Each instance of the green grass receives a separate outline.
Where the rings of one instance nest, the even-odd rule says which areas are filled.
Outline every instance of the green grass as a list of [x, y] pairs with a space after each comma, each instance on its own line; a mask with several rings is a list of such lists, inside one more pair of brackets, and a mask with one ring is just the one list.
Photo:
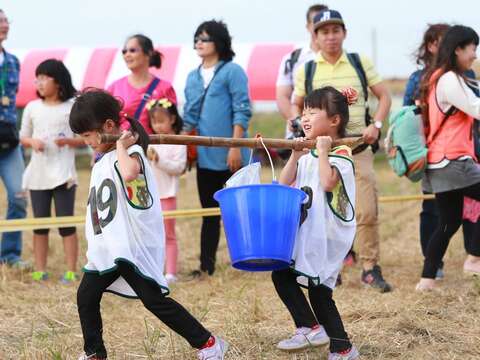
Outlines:
[[283, 118], [277, 113], [256, 113], [252, 118], [250, 122], [249, 131], [249, 136], [254, 137], [257, 133], [261, 134], [264, 138], [284, 138], [285, 134], [285, 122]]

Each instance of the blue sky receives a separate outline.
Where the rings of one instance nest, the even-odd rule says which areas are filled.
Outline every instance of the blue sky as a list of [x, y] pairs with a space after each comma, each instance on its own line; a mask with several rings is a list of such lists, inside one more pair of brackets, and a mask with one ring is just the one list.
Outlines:
[[[182, 0], [171, 1], [157, 0], [139, 0], [135, 1], [115, 0], [44, 0], [40, 1], [24, 0], [6, 0], [0, 5], [11, 21], [11, 32], [5, 46], [11, 48], [43, 48], [85, 46], [89, 47], [106, 46], [120, 46], [129, 34], [142, 32], [151, 37], [156, 44], [188, 44], [197, 25], [204, 20], [214, 18], [226, 21], [236, 43], [270, 43], [291, 42], [300, 43], [307, 40], [305, 28], [305, 10], [315, 1], [293, 0]], [[345, 46], [350, 51], [360, 52], [374, 58], [379, 71], [385, 77], [405, 77], [415, 68], [410, 55], [420, 41], [427, 23], [444, 22], [465, 24], [480, 31], [480, 3], [476, 0], [457, 0], [453, 2], [445, 0], [406, 0], [402, 1], [374, 0], [337, 0], [324, 2], [342, 13], [348, 29], [348, 36]], [[376, 33], [377, 52], [375, 57], [372, 42], [372, 32]]]

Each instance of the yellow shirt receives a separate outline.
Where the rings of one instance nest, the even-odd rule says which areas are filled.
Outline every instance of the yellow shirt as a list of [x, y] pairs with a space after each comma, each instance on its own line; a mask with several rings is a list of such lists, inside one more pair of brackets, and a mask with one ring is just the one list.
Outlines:
[[[349, 62], [345, 52], [344, 52], [337, 62], [333, 65], [327, 62], [319, 52], [315, 60], [316, 64], [316, 69], [313, 78], [313, 89], [317, 89], [326, 86], [332, 86], [339, 90], [349, 87], [355, 88], [359, 94], [358, 101], [349, 107], [350, 120], [347, 126], [347, 134], [360, 134], [365, 127], [365, 102], [361, 82], [354, 68]], [[376, 71], [371, 61], [363, 56], [359, 56], [367, 78], [367, 82], [369, 87], [373, 86], [383, 81]], [[301, 97], [306, 97], [305, 82], [305, 65], [296, 72], [295, 81], [294, 95]]]

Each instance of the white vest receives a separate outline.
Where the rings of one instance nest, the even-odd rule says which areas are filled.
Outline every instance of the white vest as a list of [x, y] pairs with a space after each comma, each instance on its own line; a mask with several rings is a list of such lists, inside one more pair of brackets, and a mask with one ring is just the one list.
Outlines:
[[342, 267], [343, 260], [351, 247], [355, 235], [356, 225], [354, 210], [355, 203], [355, 182], [354, 169], [350, 149], [346, 147], [340, 147], [333, 150], [329, 155], [329, 163], [338, 170], [340, 181], [334, 190], [330, 193], [324, 192], [319, 179], [319, 160], [313, 151], [299, 158], [296, 182], [296, 187], [305, 191], [308, 187], [313, 195], [311, 206], [303, 211], [302, 219], [306, 216], [297, 233], [293, 256], [293, 269], [299, 276], [296, 281], [305, 286], [309, 280], [316, 285], [322, 284], [333, 289], [338, 275]]
[[[86, 236], [88, 243], [87, 257], [88, 261], [84, 268], [85, 272], [105, 273], [116, 269], [116, 261], [123, 260], [130, 263], [142, 277], [155, 281], [165, 294], [169, 291], [163, 274], [165, 250], [165, 238], [162, 212], [156, 184], [152, 171], [142, 149], [139, 145], [134, 145], [128, 148], [128, 153], [138, 155], [142, 163], [142, 171], [138, 178], [128, 183], [122, 181], [118, 168], [117, 154], [116, 150], [105, 154], [94, 166], [92, 170], [86, 218]], [[129, 297], [138, 297], [133, 290], [121, 276], [109, 286], [106, 291]]]

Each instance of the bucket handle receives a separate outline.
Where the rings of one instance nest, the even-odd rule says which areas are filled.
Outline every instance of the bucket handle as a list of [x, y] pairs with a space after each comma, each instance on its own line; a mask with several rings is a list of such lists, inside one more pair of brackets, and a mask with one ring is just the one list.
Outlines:
[[[273, 162], [270, 154], [265, 144], [261, 135], [257, 133], [256, 138], [258, 138], [259, 139], [262, 145], [266, 152], [269, 159], [270, 164], [272, 173], [272, 182], [276, 183], [277, 181], [275, 173], [274, 168]], [[254, 149], [252, 148], [250, 153], [249, 164], [249, 166], [252, 162]]]

